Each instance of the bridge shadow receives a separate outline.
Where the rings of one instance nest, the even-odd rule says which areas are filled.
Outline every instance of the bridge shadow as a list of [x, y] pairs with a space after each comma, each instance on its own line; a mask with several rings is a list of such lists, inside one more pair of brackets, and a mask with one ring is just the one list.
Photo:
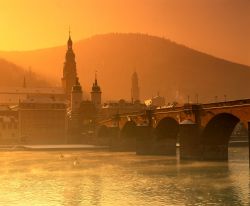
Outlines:
[[121, 138], [131, 139], [135, 139], [136, 135], [136, 123], [133, 121], [128, 121], [121, 130], [120, 137], [121, 135]]
[[114, 130], [111, 132], [109, 132], [110, 138], [110, 147], [111, 151], [126, 152], [135, 152], [136, 150], [136, 144], [137, 128], [136, 123], [133, 121], [128, 121], [123, 127], [122, 129], [116, 128], [109, 128], [109, 130]]
[[119, 128], [117, 127], [108, 127], [104, 125], [103, 125], [98, 129], [97, 133], [97, 137], [93, 144], [98, 145], [110, 146], [112, 143], [112, 138], [113, 140], [115, 136], [116, 138], [119, 132]]

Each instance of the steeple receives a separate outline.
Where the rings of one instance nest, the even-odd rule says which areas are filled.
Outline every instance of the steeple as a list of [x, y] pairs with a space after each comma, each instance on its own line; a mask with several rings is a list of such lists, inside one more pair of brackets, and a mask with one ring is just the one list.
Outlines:
[[95, 78], [94, 82], [92, 86], [91, 96], [91, 100], [93, 103], [97, 108], [101, 106], [101, 94], [102, 94], [100, 86], [98, 85], [97, 76], [97, 72], [95, 72]]
[[92, 86], [92, 92], [101, 92], [100, 86], [98, 85], [97, 76], [97, 72], [95, 72], [95, 80]]
[[95, 71], [95, 83], [97, 86], [97, 71]]
[[73, 49], [73, 43], [71, 37], [71, 32], [69, 29], [69, 36], [67, 44], [67, 51], [65, 56], [65, 60], [63, 69], [62, 86], [66, 95], [66, 99], [70, 99], [72, 87], [75, 85], [76, 81], [77, 74], [76, 67], [75, 55]]
[[71, 37], [71, 32], [69, 27], [69, 37], [67, 45], [68, 45], [68, 50], [71, 50], [72, 48], [73, 43]]

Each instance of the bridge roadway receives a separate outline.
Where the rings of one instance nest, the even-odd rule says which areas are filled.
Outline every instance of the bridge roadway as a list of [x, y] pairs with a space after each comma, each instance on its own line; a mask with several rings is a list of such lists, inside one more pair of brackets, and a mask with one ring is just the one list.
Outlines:
[[250, 128], [250, 99], [240, 100], [214, 103], [204, 104], [188, 104], [178, 107], [166, 108], [142, 111], [128, 114], [119, 114], [109, 119], [100, 121], [98, 135], [100, 138], [109, 136], [111, 139], [111, 145], [114, 150], [122, 150], [135, 151], [139, 154], [175, 155], [176, 151], [176, 143], [179, 142], [180, 146], [180, 159], [218, 160], [228, 160], [228, 145], [230, 137], [236, 125], [240, 122], [244, 124], [246, 128]]

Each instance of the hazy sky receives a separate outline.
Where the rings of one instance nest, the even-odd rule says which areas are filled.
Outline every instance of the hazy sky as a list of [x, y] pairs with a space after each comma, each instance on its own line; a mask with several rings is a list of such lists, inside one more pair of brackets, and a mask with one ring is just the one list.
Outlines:
[[64, 44], [67, 38], [69, 25], [71, 25], [72, 34], [74, 41], [89, 37], [95, 34], [100, 34], [112, 32], [137, 32], [150, 34], [165, 37], [198, 50], [241, 63], [250, 65], [250, 0], [0, 0], [0, 25], [1, 31], [0, 46], [0, 50], [25, 50], [56, 46]]

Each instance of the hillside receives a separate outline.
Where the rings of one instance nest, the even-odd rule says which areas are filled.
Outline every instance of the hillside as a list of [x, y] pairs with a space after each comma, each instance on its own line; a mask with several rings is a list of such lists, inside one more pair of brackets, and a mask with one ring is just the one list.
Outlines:
[[[130, 99], [131, 74], [135, 69], [138, 73], [142, 99], [149, 98], [154, 95], [159, 91], [162, 96], [166, 96], [169, 102], [175, 100], [181, 102], [186, 101], [189, 94], [191, 101], [195, 101], [195, 95], [199, 93], [199, 100], [204, 102], [213, 101], [215, 96], [220, 100], [224, 99], [224, 94], [228, 95], [226, 99], [250, 98], [250, 89], [249, 85], [250, 75], [250, 67], [234, 63], [211, 56], [177, 44], [166, 39], [140, 34], [108, 34], [106, 35], [100, 35], [74, 43], [73, 47], [76, 55], [77, 67], [81, 82], [84, 90], [89, 92], [94, 76], [95, 70], [98, 70], [98, 78], [102, 88], [105, 99], [119, 99], [121, 98]], [[33, 51], [19, 52], [0, 52], [0, 56], [25, 67], [31, 66], [34, 71], [53, 79], [53, 84], [60, 84], [61, 78], [67, 39], [64, 46]]]
[[3, 59], [0, 59], [0, 87], [20, 87], [22, 86], [24, 81], [24, 76], [26, 81], [26, 85], [29, 87], [46, 87], [50, 85], [49, 81], [45, 78], [40, 75], [37, 74], [29, 69], [26, 69], [26, 70], [19, 66]]

